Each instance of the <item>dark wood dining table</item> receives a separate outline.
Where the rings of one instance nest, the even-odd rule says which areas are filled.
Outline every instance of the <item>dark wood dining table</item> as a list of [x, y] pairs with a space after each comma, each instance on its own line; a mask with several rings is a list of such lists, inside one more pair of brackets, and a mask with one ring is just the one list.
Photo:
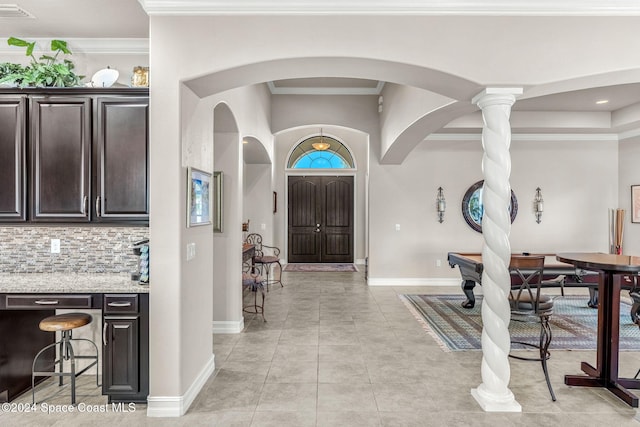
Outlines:
[[250, 260], [255, 254], [255, 245], [251, 244], [243, 243], [243, 262]]
[[560, 253], [556, 256], [558, 261], [575, 265], [576, 267], [599, 272], [599, 279], [598, 288], [600, 297], [598, 306], [597, 357], [596, 368], [586, 362], [581, 362], [581, 370], [587, 375], [565, 375], [565, 384], [572, 386], [601, 387], [606, 388], [632, 407], [638, 407], [638, 397], [628, 389], [640, 389], [640, 380], [631, 378], [618, 378], [619, 358], [619, 343], [621, 275], [634, 275], [640, 273], [640, 257], [634, 256], [597, 253]]

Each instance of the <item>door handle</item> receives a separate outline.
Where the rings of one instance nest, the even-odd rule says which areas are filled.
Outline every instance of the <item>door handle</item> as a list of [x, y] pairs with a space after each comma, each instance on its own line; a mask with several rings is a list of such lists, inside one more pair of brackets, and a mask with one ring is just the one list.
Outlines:
[[101, 217], [101, 210], [100, 212], [101, 204], [101, 196], [98, 196], [96, 199], [95, 205], [96, 215], [98, 218]]
[[106, 346], [107, 344], [107, 337], [108, 323], [106, 319], [104, 319], [103, 332], [103, 345]]

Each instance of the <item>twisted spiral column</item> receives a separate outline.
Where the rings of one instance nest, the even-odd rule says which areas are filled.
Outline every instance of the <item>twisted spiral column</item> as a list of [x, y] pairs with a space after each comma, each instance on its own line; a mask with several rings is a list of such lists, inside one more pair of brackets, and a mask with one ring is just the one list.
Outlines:
[[483, 200], [484, 212], [482, 222], [484, 242], [482, 253], [483, 266], [482, 283], [483, 293], [482, 312], [483, 328], [481, 341], [483, 354], [481, 372], [483, 382], [471, 393], [485, 411], [500, 412], [521, 412], [521, 407], [508, 387], [510, 376], [510, 367], [508, 359], [510, 348], [510, 335], [508, 329], [510, 318], [510, 309], [507, 296], [510, 289], [510, 278], [508, 269], [511, 253], [509, 238], [511, 224], [509, 211], [511, 196], [509, 178], [511, 170], [511, 162], [509, 150], [511, 139], [511, 130], [509, 120], [511, 107], [515, 101], [515, 95], [522, 92], [517, 89], [487, 89], [472, 100], [482, 109], [484, 125], [482, 135], [483, 154], [482, 168], [484, 177]]

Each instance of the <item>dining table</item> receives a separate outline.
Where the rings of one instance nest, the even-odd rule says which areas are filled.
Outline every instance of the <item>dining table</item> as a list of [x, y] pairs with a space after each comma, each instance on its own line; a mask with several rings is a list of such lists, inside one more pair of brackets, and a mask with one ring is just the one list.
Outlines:
[[621, 279], [623, 275], [637, 275], [640, 271], [640, 256], [635, 256], [600, 253], [558, 253], [556, 257], [558, 261], [571, 264], [586, 270], [599, 272], [598, 290], [599, 294], [597, 340], [597, 359], [595, 367], [586, 362], [581, 362], [581, 370], [587, 375], [565, 375], [565, 384], [571, 386], [602, 387], [607, 389], [632, 407], [638, 407], [638, 396], [628, 389], [640, 389], [640, 380], [633, 378], [619, 378], [619, 344]]

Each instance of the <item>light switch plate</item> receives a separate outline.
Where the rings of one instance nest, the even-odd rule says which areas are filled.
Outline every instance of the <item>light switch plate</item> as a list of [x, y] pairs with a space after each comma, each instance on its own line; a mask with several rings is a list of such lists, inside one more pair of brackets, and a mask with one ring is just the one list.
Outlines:
[[60, 239], [51, 239], [51, 244], [50, 248], [51, 253], [60, 253]]
[[189, 261], [195, 258], [196, 254], [196, 244], [194, 243], [189, 243], [187, 244], [186, 253], [186, 260]]

